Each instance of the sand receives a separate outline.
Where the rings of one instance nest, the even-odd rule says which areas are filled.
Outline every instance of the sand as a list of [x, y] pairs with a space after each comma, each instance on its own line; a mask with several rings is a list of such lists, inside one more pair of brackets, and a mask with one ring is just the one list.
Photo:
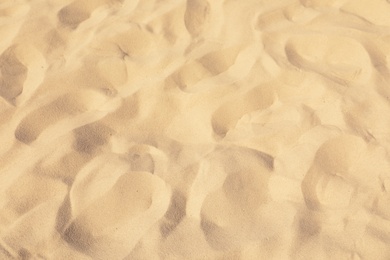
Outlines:
[[390, 2], [382, 0], [63, 0], [1, 0], [0, 9], [0, 259], [107, 260], [205, 260], [312, 259], [389, 260], [390, 253]]

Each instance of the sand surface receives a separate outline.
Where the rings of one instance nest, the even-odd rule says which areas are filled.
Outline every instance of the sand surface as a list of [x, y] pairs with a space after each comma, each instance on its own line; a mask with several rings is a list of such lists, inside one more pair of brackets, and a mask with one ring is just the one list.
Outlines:
[[0, 259], [107, 260], [258, 260], [311, 259], [390, 260], [390, 1], [380, 0], [0, 0]]

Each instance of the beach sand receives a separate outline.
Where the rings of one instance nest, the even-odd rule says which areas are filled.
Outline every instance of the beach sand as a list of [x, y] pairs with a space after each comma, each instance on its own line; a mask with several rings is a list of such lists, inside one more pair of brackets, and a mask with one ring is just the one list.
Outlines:
[[107, 260], [259, 260], [310, 259], [389, 260], [390, 253], [390, 2], [384, 0], [85, 0], [1, 0], [0, 9], [0, 259]]

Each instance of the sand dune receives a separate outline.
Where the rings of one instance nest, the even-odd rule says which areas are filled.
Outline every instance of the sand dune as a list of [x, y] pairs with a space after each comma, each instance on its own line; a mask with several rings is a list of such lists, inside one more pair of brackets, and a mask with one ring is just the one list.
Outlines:
[[126, 260], [227, 259], [237, 260], [278, 259], [321, 259], [390, 260], [390, 105], [389, 101], [390, 65], [390, 2], [383, 0], [242, 0], [144, 0], [140, 1], [120, 0], [2, 0], [0, 7], [0, 259], [77, 259]]

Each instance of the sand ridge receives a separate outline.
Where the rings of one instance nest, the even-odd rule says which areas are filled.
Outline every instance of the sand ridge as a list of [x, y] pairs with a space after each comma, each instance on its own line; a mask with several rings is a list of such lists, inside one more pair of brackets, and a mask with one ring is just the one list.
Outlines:
[[351, 259], [355, 260], [390, 259], [390, 158], [389, 83], [390, 77], [389, 2], [384, 0], [243, 0], [144, 0], [140, 1], [122, 0], [5, 0], [0, 3], [0, 187], [0, 259], [143, 259], [147, 260], [204, 259]]

